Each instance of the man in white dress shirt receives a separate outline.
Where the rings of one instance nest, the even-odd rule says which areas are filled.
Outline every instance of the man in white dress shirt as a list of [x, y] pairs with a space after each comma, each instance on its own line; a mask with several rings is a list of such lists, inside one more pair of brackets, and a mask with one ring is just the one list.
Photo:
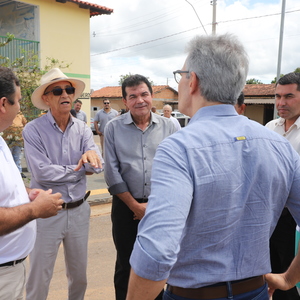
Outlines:
[[169, 118], [170, 118], [173, 123], [174, 123], [176, 130], [177, 131], [181, 129], [181, 126], [179, 122], [176, 118], [171, 115], [172, 113], [172, 107], [168, 104], [163, 107], [163, 111], [164, 117]]

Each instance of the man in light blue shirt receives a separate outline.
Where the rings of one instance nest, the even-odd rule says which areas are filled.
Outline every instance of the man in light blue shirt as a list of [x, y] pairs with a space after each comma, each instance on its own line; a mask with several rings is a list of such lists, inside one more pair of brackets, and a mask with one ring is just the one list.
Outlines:
[[151, 193], [145, 216], [141, 221], [130, 261], [132, 269], [127, 300], [141, 299], [146, 300], [153, 299], [164, 285], [168, 284], [163, 299], [225, 299], [244, 300], [248, 299], [269, 300], [267, 288], [263, 275], [270, 272], [269, 247], [269, 239], [284, 206], [288, 207], [299, 225], [300, 219], [300, 163], [299, 156], [285, 139], [257, 123], [237, 114], [234, 105], [245, 83], [248, 69], [248, 58], [243, 46], [234, 36], [228, 35], [195, 37], [189, 45], [187, 58], [182, 69], [174, 72], [179, 84], [179, 111], [192, 117], [188, 126], [165, 139], [158, 147], [153, 164], [151, 182]]

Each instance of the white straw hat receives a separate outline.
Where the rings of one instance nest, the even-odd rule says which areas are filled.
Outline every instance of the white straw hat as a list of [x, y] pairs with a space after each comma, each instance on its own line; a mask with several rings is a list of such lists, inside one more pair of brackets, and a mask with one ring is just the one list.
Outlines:
[[42, 96], [48, 86], [54, 83], [62, 81], [66, 81], [70, 82], [75, 89], [74, 100], [78, 98], [82, 93], [83, 92], [85, 87], [85, 83], [84, 82], [80, 80], [67, 77], [59, 68], [53, 68], [48, 72], [41, 77], [41, 85], [37, 88], [35, 90], [32, 94], [31, 98], [33, 105], [39, 109], [44, 110], [48, 110], [49, 106], [43, 101]]

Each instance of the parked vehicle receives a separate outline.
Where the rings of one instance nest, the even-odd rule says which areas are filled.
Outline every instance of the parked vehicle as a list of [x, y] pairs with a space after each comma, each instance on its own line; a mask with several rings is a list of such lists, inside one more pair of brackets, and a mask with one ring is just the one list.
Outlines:
[[[174, 111], [170, 114], [178, 120], [181, 126], [182, 127], [188, 126], [187, 125], [190, 120], [190, 117], [178, 111]], [[161, 113], [161, 116], [163, 116], [163, 113]]]
[[94, 120], [92, 117], [90, 120], [90, 127], [94, 135], [96, 135], [96, 133], [94, 125]]

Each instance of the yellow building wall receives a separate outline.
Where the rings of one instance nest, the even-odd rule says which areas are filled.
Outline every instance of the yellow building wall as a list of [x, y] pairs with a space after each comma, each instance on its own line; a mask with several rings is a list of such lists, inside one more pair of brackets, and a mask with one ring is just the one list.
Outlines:
[[261, 124], [263, 124], [264, 114], [264, 106], [262, 105], [247, 105], [246, 108], [245, 113], [244, 115], [250, 119], [258, 122]]
[[41, 66], [44, 67], [47, 62], [46, 57], [57, 59], [65, 64], [70, 64], [69, 68], [61, 69], [67, 76], [79, 79], [85, 82], [86, 86], [84, 91], [85, 97], [79, 99], [83, 102], [82, 109], [87, 115], [88, 123], [90, 118], [90, 100], [89, 96], [90, 92], [90, 10], [79, 8], [78, 4], [68, 2], [66, 3], [60, 3], [53, 0], [21, 0], [23, 2], [37, 6], [39, 17], [40, 52]]

